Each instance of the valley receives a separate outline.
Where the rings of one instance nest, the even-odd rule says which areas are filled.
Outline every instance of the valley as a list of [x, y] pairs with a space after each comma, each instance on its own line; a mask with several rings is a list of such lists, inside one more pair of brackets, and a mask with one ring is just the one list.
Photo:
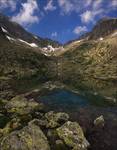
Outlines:
[[12, 21], [7, 17], [0, 13], [0, 150], [51, 150], [87, 150], [116, 150], [117, 128], [117, 50], [117, 18], [105, 19], [100, 20], [90, 33], [85, 34], [78, 39], [67, 43], [63, 45], [56, 41], [39, 37], [28, 32], [18, 24]]

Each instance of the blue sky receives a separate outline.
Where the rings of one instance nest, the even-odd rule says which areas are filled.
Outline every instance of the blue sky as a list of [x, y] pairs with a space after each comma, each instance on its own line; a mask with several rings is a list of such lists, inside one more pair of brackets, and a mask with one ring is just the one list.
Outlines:
[[80, 35], [91, 30], [92, 28], [99, 19], [105, 17], [117, 17], [117, 0], [0, 0], [0, 11], [4, 13], [6, 15], [11, 16], [12, 20], [17, 22], [23, 26], [26, 30], [42, 37], [46, 37], [64, 43], [70, 40], [78, 38]]

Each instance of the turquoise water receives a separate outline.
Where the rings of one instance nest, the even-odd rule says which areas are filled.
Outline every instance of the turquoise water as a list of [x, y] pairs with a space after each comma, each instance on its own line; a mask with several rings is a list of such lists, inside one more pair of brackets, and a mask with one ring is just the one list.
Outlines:
[[44, 101], [46, 101], [52, 104], [53, 102], [53, 104], [55, 103], [59, 105], [62, 103], [63, 105], [66, 104], [71, 105], [69, 104], [75, 105], [76, 105], [76, 104], [81, 106], [88, 105], [88, 100], [87, 102], [86, 98], [84, 98], [81, 96], [69, 91], [65, 90], [58, 89], [60, 90], [55, 90], [51, 92], [46, 95], [41, 97], [43, 100]]
[[94, 111], [98, 109], [100, 109], [104, 111], [107, 111], [116, 113], [117, 111], [116, 107], [112, 107], [103, 99], [99, 96], [98, 95], [94, 96], [90, 95], [84, 96], [82, 96], [78, 94], [74, 93], [71, 91], [61, 89], [57, 89], [55, 90], [54, 90], [38, 98], [39, 100], [40, 101], [44, 103], [49, 110], [66, 111], [64, 110], [69, 111], [77, 111], [81, 108], [84, 109], [88, 108], [86, 109], [92, 109], [90, 110]]

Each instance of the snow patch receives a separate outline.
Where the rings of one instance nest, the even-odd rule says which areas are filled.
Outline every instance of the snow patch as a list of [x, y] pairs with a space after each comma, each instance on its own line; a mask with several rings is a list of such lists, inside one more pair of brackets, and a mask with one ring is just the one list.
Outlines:
[[100, 37], [99, 40], [101, 41], [105, 38], [102, 37]]
[[38, 45], [34, 43], [29, 43], [21, 39], [18, 39], [19, 41], [24, 43], [32, 47], [36, 47], [34, 48], [38, 47]]
[[117, 36], [117, 32], [116, 32], [112, 34], [112, 37]]
[[6, 36], [6, 38], [10, 41], [17, 41], [15, 39], [9, 36]]
[[5, 28], [1, 27], [1, 28], [4, 33], [8, 33], [8, 32]]
[[38, 37], [36, 36], [33, 37], [36, 39], [38, 39]]
[[53, 52], [59, 51], [63, 51], [65, 49], [62, 47], [55, 47], [55, 48], [51, 45], [46, 46], [48, 47], [43, 47], [42, 49], [42, 53], [46, 56], [51, 56], [51, 55], [56, 53]]

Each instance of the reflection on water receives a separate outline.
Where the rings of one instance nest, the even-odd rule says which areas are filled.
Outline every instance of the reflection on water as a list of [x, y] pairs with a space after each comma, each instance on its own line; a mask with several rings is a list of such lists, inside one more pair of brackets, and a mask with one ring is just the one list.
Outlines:
[[[87, 97], [85, 97], [75, 94], [72, 92], [64, 90], [59, 90], [54, 90], [49, 93], [46, 95], [37, 98], [41, 101], [46, 105], [46, 109], [47, 111], [50, 110], [66, 112], [69, 114], [72, 121], [78, 121], [82, 127], [89, 142], [90, 142], [91, 146], [90, 150], [116, 150], [117, 148], [116, 142], [117, 136], [117, 107], [111, 107], [99, 97], [96, 96], [96, 97], [91, 98], [91, 96]], [[94, 128], [93, 123], [94, 119], [100, 116], [101, 115], [103, 115], [105, 120], [105, 125], [104, 129], [99, 130]]]

